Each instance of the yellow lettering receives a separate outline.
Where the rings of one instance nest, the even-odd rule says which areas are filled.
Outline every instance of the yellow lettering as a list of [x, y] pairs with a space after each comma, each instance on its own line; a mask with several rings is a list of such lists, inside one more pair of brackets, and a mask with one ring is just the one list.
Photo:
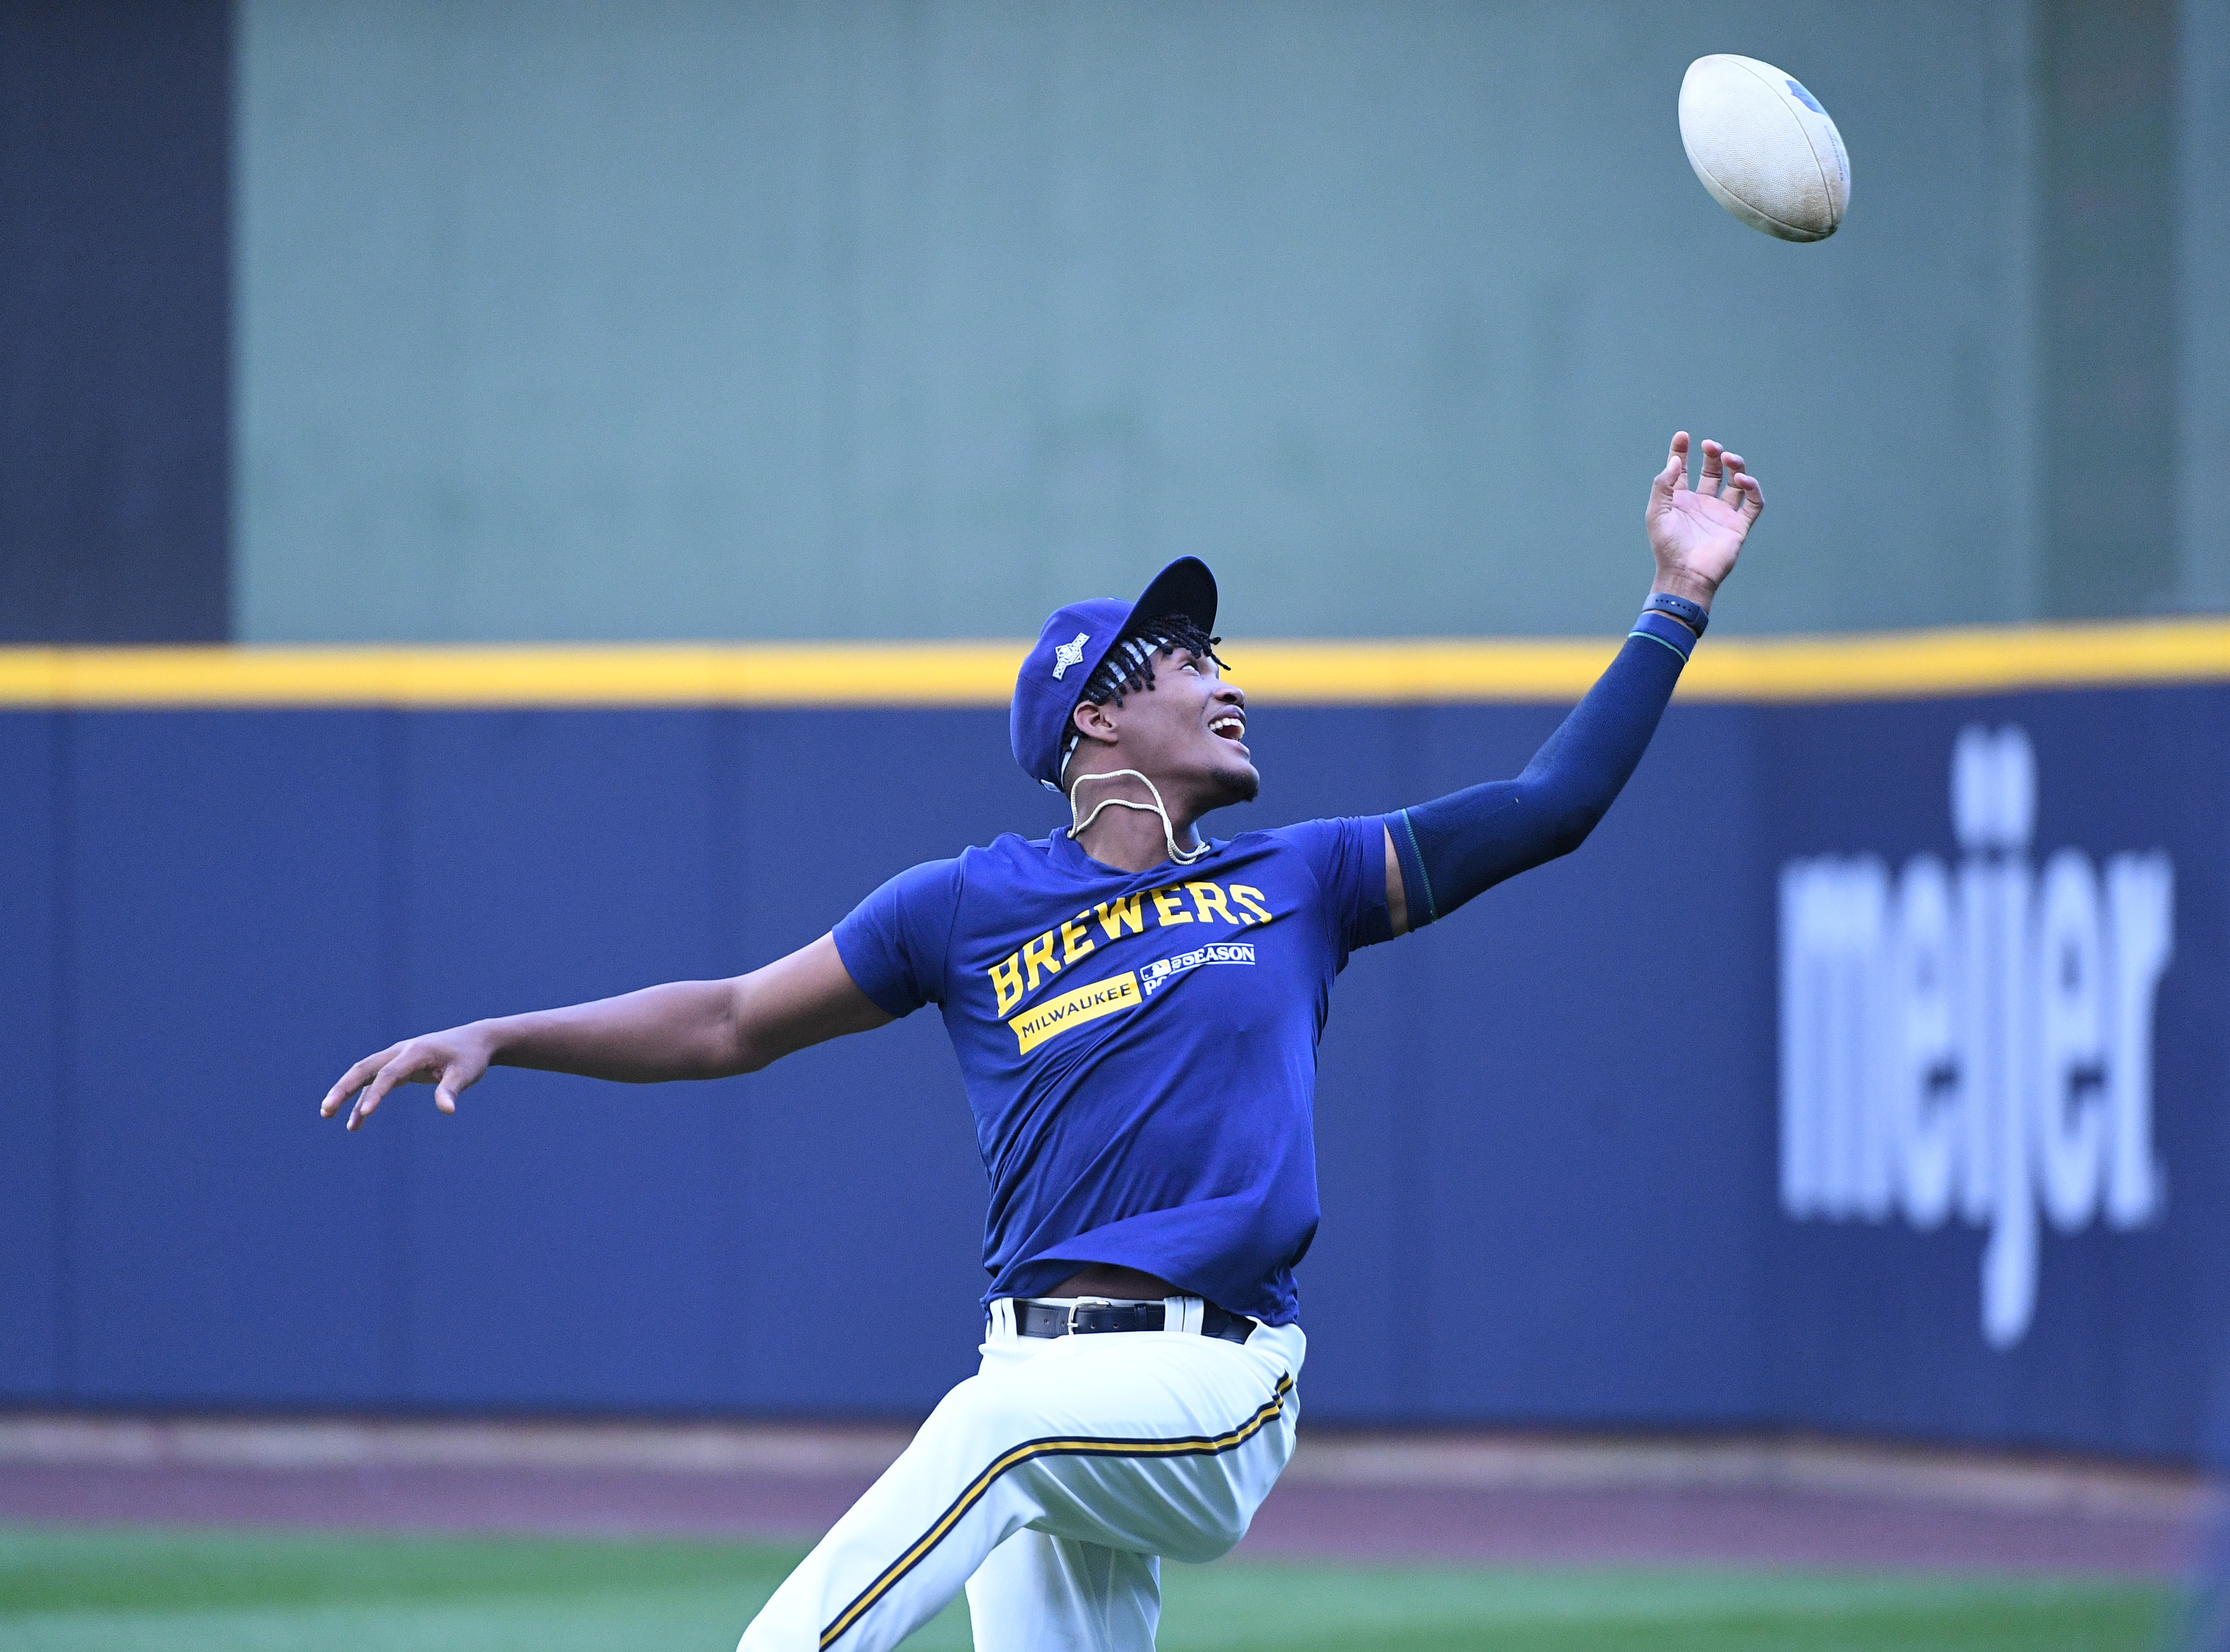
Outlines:
[[1059, 973], [1062, 966], [1053, 956], [1054, 938], [1054, 932], [1048, 932], [1027, 943], [1021, 955], [1027, 972], [1028, 990], [1034, 991], [1038, 985], [1041, 968], [1048, 975]]
[[997, 1012], [1002, 1016], [1024, 993], [1019, 953], [994, 966], [989, 971], [997, 1000]]
[[[1072, 963], [1080, 957], [1096, 949], [1096, 945], [1077, 922], [1071, 921], [1063, 922], [1060, 931], [1063, 946], [1063, 963]], [[1079, 914], [1080, 919], [1086, 915]]]
[[1109, 941], [1118, 940], [1125, 926], [1133, 933], [1144, 934], [1144, 923], [1141, 895], [1134, 893], [1112, 903], [1100, 903], [1097, 907], [1099, 921]]
[[1161, 925], [1165, 926], [1195, 922], [1193, 916], [1181, 909], [1176, 886], [1169, 886], [1150, 891], [1150, 897], [1157, 910]]
[[1249, 921], [1266, 925], [1273, 921], [1273, 913], [1262, 903], [1261, 891], [1253, 887], [1235, 884], [1230, 886], [1230, 894], [1233, 899], [1247, 909], [1252, 916]]
[[1137, 1007], [1144, 1000], [1135, 974], [1129, 973], [1079, 987], [1010, 1019], [1007, 1024], [1018, 1038], [1018, 1053], [1026, 1054], [1041, 1043], [1074, 1027], [1112, 1013]]
[[1228, 923], [1237, 924], [1244, 922], [1243, 918], [1234, 918], [1226, 906], [1222, 889], [1214, 882], [1189, 882], [1185, 886], [1192, 895], [1200, 921], [1208, 922], [1211, 914]]

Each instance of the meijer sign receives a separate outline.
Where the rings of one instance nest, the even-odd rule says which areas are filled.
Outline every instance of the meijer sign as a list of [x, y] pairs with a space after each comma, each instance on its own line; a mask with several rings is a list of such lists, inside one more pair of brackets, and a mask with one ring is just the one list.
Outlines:
[[1924, 852], [1894, 868], [1874, 854], [1821, 856], [1788, 862], [1779, 877], [1779, 1200], [1789, 1218], [1885, 1222], [1898, 1216], [1921, 1231], [1956, 1220], [1988, 1230], [1979, 1281], [1981, 1332], [1992, 1347], [2010, 1348], [2028, 1331], [2038, 1298], [2040, 1221], [2071, 1235], [2094, 1226], [2138, 1229], [2162, 1216], [2169, 1180], [2154, 1148], [2153, 1043], [2156, 995], [2175, 954], [2175, 869], [2166, 852], [2140, 845], [2040, 845], [2033, 843], [2039, 779], [2033, 746], [2023, 728], [1967, 726], [1952, 745], [1950, 806], [1960, 853], [1956, 865]]

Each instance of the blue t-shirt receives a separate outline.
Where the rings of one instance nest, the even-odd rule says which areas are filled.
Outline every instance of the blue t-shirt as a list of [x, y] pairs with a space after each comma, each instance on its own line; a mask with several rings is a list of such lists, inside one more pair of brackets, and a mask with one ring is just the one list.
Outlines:
[[1297, 1317], [1292, 1268], [1306, 1252], [1320, 1218], [1312, 1135], [1316, 1055], [1333, 980], [1354, 948], [1389, 938], [1382, 816], [1312, 821], [1220, 842], [1199, 862], [1129, 873], [1093, 860], [1063, 832], [1038, 841], [1011, 835], [891, 878], [835, 928], [834, 939], [851, 977], [873, 1002], [894, 1016], [939, 1003], [963, 1073], [991, 1188], [984, 1249], [991, 1297], [1046, 1294], [1086, 1263], [1117, 1264], [1152, 1273], [1230, 1310], [1281, 1325]]

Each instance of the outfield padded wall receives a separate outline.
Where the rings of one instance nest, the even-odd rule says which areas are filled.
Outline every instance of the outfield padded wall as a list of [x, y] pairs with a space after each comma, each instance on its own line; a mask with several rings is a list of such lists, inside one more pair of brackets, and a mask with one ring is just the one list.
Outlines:
[[[0, 869], [0, 1024], [11, 1059], [0, 1098], [0, 1398], [32, 1405], [770, 1413], [918, 1413], [971, 1366], [983, 1183], [953, 1061], [933, 1016], [803, 1054], [753, 1078], [650, 1090], [499, 1070], [446, 1120], [414, 1089], [353, 1138], [313, 1117], [321, 1090], [354, 1056], [410, 1031], [680, 977], [725, 974], [812, 939], [892, 871], [1006, 830], [1045, 831], [1058, 807], [1012, 769], [999, 707], [102, 708], [82, 680], [77, 702], [0, 713], [8, 860]], [[1682, 697], [1626, 795], [1580, 854], [1523, 877], [1421, 935], [1357, 955], [1336, 993], [1317, 1105], [1325, 1223], [1302, 1273], [1311, 1417], [1347, 1422], [1823, 1429], [2180, 1456], [2196, 1446], [2210, 1362], [2230, 1324], [2225, 1094], [2230, 646], [2183, 681], [1825, 703]], [[2042, 1232], [2033, 1319], [2009, 1347], [1990, 1346], [1979, 1317], [1982, 1227], [1789, 1218], [1777, 1192], [1776, 899], [1788, 863], [1820, 855], [1956, 858], [1949, 790], [1954, 742], [1966, 726], [2026, 730], [2038, 774], [2033, 853], [2165, 852], [2174, 865], [2174, 953], [2156, 1002], [2155, 1145], [2166, 1203], [2143, 1226]], [[1410, 802], [1518, 768], [1561, 712], [1523, 699], [1280, 707], [1266, 693], [1251, 733], [1268, 786], [1227, 828]]]

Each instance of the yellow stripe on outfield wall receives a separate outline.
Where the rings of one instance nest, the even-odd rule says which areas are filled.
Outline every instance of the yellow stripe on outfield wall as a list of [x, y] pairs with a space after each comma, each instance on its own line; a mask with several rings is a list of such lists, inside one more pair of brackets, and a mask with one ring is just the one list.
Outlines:
[[382, 647], [278, 647], [0, 649], [0, 704], [104, 706], [392, 706], [400, 707], [744, 705], [989, 705], [1007, 702], [1022, 644], [895, 642], [668, 646]]
[[[380, 647], [0, 648], [0, 708], [298, 707], [996, 706], [1006, 704], [1024, 644], [1015, 641], [685, 645]], [[1679, 693], [1690, 701], [1795, 702], [1906, 698], [2021, 690], [2230, 682], [2230, 620], [2197, 620], [2104, 625], [1966, 629], [1876, 634], [1706, 640], [1685, 672]], [[1236, 679], [1260, 704], [1567, 702], [1582, 693], [1616, 649], [1618, 640], [1250, 640], [1235, 635], [1225, 645]]]

